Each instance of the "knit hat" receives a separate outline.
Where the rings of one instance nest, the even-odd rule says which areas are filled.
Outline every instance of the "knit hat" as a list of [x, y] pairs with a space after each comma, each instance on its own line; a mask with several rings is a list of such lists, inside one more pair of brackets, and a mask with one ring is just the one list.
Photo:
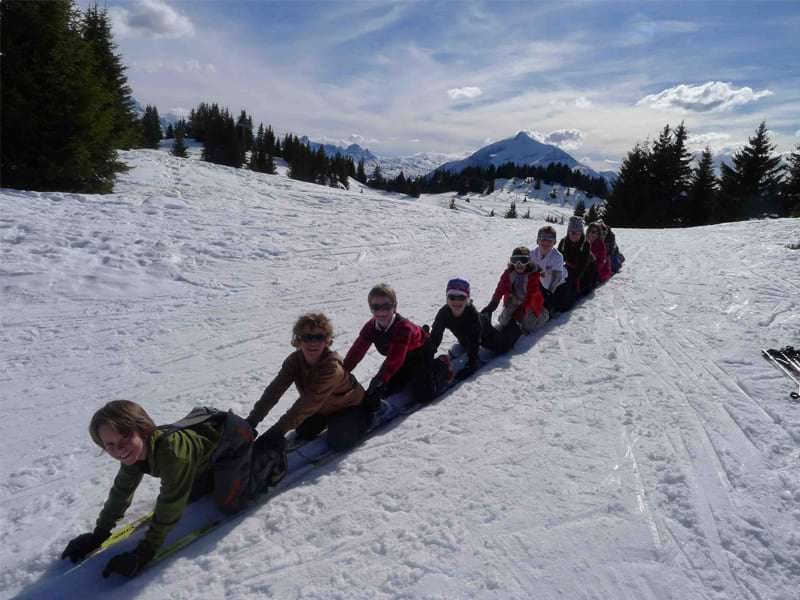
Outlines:
[[470, 296], [470, 287], [469, 282], [465, 280], [460, 278], [455, 278], [448, 281], [446, 288], [446, 294], [462, 294], [469, 298]]
[[568, 233], [573, 232], [579, 232], [583, 234], [584, 230], [584, 222], [582, 216], [572, 216], [569, 220], [567, 231]]

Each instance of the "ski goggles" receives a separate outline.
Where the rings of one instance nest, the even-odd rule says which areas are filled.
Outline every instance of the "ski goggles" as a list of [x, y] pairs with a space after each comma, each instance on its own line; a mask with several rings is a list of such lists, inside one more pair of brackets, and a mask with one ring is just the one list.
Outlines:
[[322, 333], [316, 334], [304, 333], [299, 336], [300, 341], [308, 343], [315, 342], [323, 342], [327, 340], [327, 335]]
[[519, 255], [515, 255], [510, 258], [510, 262], [513, 264], [527, 264], [531, 261], [529, 256]]
[[542, 241], [546, 242], [555, 243], [556, 239], [555, 237], [549, 236], [540, 236], [537, 241]]
[[388, 311], [394, 308], [394, 304], [390, 302], [384, 303], [374, 303], [370, 305], [371, 312], [375, 313], [382, 311]]
[[450, 301], [465, 301], [469, 298], [466, 294], [457, 292], [452, 292], [447, 294], [447, 300]]

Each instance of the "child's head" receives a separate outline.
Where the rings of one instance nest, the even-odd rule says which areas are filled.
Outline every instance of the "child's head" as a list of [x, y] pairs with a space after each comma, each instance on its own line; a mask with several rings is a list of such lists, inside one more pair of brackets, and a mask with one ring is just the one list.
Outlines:
[[146, 441], [156, 428], [154, 421], [141, 406], [136, 403], [126, 400], [113, 400], [94, 413], [89, 426], [90, 436], [95, 443], [114, 458], [126, 464], [132, 464], [142, 459], [146, 452]]
[[514, 249], [508, 263], [508, 268], [514, 270], [519, 273], [524, 273], [528, 268], [530, 261], [530, 250], [525, 246], [519, 246]]
[[389, 325], [396, 311], [397, 301], [396, 293], [392, 287], [387, 284], [382, 283], [373, 287], [368, 294], [368, 302], [372, 313], [377, 323], [382, 327]]
[[470, 285], [466, 280], [458, 278], [449, 280], [446, 287], [446, 294], [448, 306], [455, 317], [460, 317], [469, 303], [470, 293]]
[[588, 225], [586, 232], [587, 239], [591, 242], [593, 242], [598, 239], [602, 239], [602, 231], [601, 227], [597, 222], [593, 222]]
[[584, 236], [584, 222], [582, 217], [578, 216], [572, 216], [569, 220], [567, 231], [568, 237], [571, 242], [576, 243]]
[[300, 350], [306, 362], [310, 365], [317, 363], [326, 349], [330, 347], [333, 339], [333, 325], [324, 313], [307, 313], [298, 318], [293, 328], [292, 345]]
[[555, 228], [550, 225], [539, 228], [537, 236], [537, 245], [542, 255], [546, 255], [553, 247], [557, 239], [557, 234]]

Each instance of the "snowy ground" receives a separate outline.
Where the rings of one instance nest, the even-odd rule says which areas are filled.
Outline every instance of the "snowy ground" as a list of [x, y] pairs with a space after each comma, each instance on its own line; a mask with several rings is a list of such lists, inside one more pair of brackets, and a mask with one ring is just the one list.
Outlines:
[[[159, 150], [122, 153], [131, 167], [111, 197], [1, 190], [0, 195], [2, 246], [2, 463], [0, 467], [0, 597], [71, 598], [333, 598], [796, 599], [800, 583], [800, 405], [789, 402], [790, 382], [759, 357], [760, 348], [800, 343], [800, 252], [785, 247], [800, 237], [797, 220], [760, 221], [686, 230], [620, 230], [617, 237], [628, 259], [624, 270], [569, 314], [560, 317], [442, 401], [411, 416], [257, 510], [230, 522], [189, 549], [128, 582], [99, 579], [96, 564], [73, 570], [57, 557], [70, 537], [91, 529], [117, 468], [92, 445], [86, 430], [92, 412], [108, 399], [128, 398], [144, 404], [160, 423], [182, 417], [193, 405], [210, 404], [246, 413], [289, 351], [290, 328], [297, 315], [312, 308], [330, 313], [339, 332], [335, 347], [345, 352], [368, 315], [365, 295], [373, 282], [388, 281], [398, 290], [401, 313], [420, 323], [432, 320], [450, 276], [467, 276], [479, 307], [487, 302], [510, 250], [519, 243], [531, 245], [552, 205], [531, 202], [533, 220], [492, 219], [462, 210], [447, 210], [445, 196], [411, 201], [358, 188], [342, 191], [168, 156]], [[138, 492], [128, 516], [140, 515], [151, 506], [158, 488], [151, 479]], [[365, 382], [380, 362], [373, 351], [355, 372]], [[507, 204], [500, 190], [485, 203]], [[277, 416], [295, 397], [290, 392], [275, 411]]]

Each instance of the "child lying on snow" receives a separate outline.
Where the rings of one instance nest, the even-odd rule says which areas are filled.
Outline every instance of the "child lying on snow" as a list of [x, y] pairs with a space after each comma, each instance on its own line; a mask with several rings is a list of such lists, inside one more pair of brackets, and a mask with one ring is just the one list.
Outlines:
[[599, 283], [604, 283], [612, 276], [612, 272], [609, 258], [603, 236], [603, 229], [599, 223], [593, 221], [587, 228], [586, 237], [590, 244], [590, 248], [596, 263]]
[[333, 327], [327, 316], [321, 313], [307, 313], [298, 319], [293, 328], [292, 345], [297, 349], [285, 359], [278, 374], [267, 387], [247, 418], [248, 422], [255, 428], [275, 405], [293, 382], [301, 395], [291, 408], [269, 429], [257, 439], [280, 453], [286, 450], [285, 433], [294, 429], [297, 436], [303, 439], [312, 439], [327, 427], [328, 431], [327, 442], [332, 449], [342, 451], [355, 446], [365, 435], [372, 419], [372, 413], [363, 407], [364, 389], [344, 367], [342, 360], [338, 354], [330, 350], [333, 339]]
[[459, 343], [466, 349], [468, 357], [468, 364], [456, 374], [456, 379], [462, 380], [473, 374], [479, 367], [479, 350], [481, 338], [481, 321], [479, 315], [470, 298], [470, 285], [466, 280], [457, 278], [449, 280], [446, 287], [446, 303], [438, 312], [434, 320], [430, 334], [430, 349], [431, 355], [435, 354], [441, 343], [443, 335], [445, 329], [449, 329], [455, 336]]
[[108, 562], [103, 572], [104, 577], [117, 573], [130, 577], [135, 575], [152, 559], [167, 535], [179, 521], [187, 504], [212, 491], [218, 508], [228, 514], [237, 512], [268, 485], [275, 485], [286, 473], [286, 456], [268, 450], [253, 442], [254, 432], [247, 422], [234, 414], [206, 408], [196, 408], [187, 417], [172, 425], [158, 427], [140, 405], [126, 400], [114, 400], [94, 413], [89, 428], [91, 439], [121, 465], [93, 532], [80, 535], [69, 542], [61, 556], [76, 563], [101, 546], [129, 507], [136, 489], [145, 474], [161, 479], [160, 491], [148, 531], [135, 550], [116, 555]]
[[568, 274], [567, 283], [572, 290], [573, 303], [593, 290], [597, 283], [597, 270], [593, 256], [583, 231], [584, 223], [581, 216], [572, 216], [569, 221], [567, 236], [560, 241], [558, 249], [564, 257]]
[[386, 284], [380, 284], [373, 287], [368, 294], [368, 302], [373, 316], [362, 328], [355, 342], [345, 357], [344, 366], [347, 371], [353, 371], [373, 344], [381, 355], [386, 357], [378, 372], [372, 379], [366, 394], [365, 405], [373, 411], [377, 411], [381, 399], [400, 390], [410, 383], [413, 400], [424, 404], [430, 402], [436, 395], [443, 380], [450, 378], [450, 364], [447, 355], [434, 360], [428, 341], [428, 332], [397, 313], [397, 298], [395, 290]]
[[541, 285], [545, 307], [551, 315], [555, 312], [564, 312], [570, 309], [574, 303], [570, 295], [571, 288], [566, 284], [567, 272], [562, 254], [554, 248], [557, 238], [556, 230], [550, 224], [539, 229], [537, 236], [537, 247], [531, 251], [530, 257], [533, 264], [539, 268]]

